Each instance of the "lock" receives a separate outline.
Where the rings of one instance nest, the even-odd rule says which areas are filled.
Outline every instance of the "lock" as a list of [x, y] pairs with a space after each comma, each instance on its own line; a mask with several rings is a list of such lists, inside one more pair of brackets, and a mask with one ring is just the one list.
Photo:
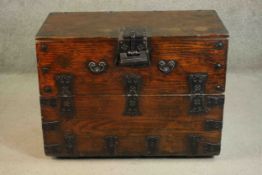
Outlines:
[[116, 64], [120, 66], [133, 66], [137, 67], [141, 66], [142, 67], [150, 65], [150, 54], [149, 41], [146, 35], [146, 33], [144, 29], [124, 29], [126, 30], [121, 30], [120, 35], [118, 41], [118, 49], [117, 53]]

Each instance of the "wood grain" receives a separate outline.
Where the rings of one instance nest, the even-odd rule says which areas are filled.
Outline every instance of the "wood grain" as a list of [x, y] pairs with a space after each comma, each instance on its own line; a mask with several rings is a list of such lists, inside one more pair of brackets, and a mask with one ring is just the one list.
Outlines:
[[46, 20], [38, 33], [36, 37], [37, 39], [52, 38], [92, 38], [96, 37], [113, 38], [118, 38], [119, 30], [125, 27], [138, 27], [146, 28], [149, 36], [165, 36], [169, 37], [173, 36], [184, 37], [227, 37], [228, 33], [226, 29], [215, 11], [211, 10], [197, 10], [195, 11], [151, 11], [143, 12], [139, 11], [131, 12], [99, 12], [55, 13], [51, 13]]
[[[40, 98], [53, 99], [52, 103], [41, 103], [41, 110], [45, 150], [47, 155], [62, 157], [100, 157], [177, 156], [211, 156], [219, 154], [219, 150], [211, 150], [207, 152], [205, 147], [207, 143], [219, 146], [221, 141], [221, 123], [223, 119], [223, 105], [216, 105], [209, 108], [205, 100], [206, 112], [201, 114], [190, 114], [191, 100], [192, 94], [189, 87], [188, 76], [195, 73], [204, 73], [208, 75], [203, 95], [207, 100], [207, 96], [224, 97], [227, 63], [228, 33], [215, 11], [180, 11], [174, 12], [100, 12], [78, 13], [51, 13], [36, 36], [36, 51], [39, 80]], [[151, 55], [151, 64], [147, 67], [121, 67], [116, 65], [118, 38], [120, 30], [128, 27], [144, 28], [150, 41]], [[142, 76], [142, 85], [138, 98], [141, 115], [131, 117], [124, 114], [127, 98], [123, 78], [126, 74], [136, 74]], [[58, 74], [72, 74], [74, 78], [72, 86], [72, 94], [68, 93], [74, 104], [74, 113], [69, 117], [62, 115], [60, 110], [61, 100], [55, 78]], [[107, 64], [106, 71], [100, 74], [93, 74], [86, 65], [91, 61], [98, 62], [104, 60]], [[159, 60], [175, 60], [177, 64], [174, 70], [169, 74], [165, 74], [158, 69]], [[154, 136], [158, 138], [156, 153], [149, 154], [147, 136]], [[109, 136], [116, 136], [117, 140], [114, 154], [110, 154], [107, 149], [112, 143], [108, 144], [104, 139]], [[196, 154], [191, 154], [189, 136], [193, 135], [200, 137], [196, 150]], [[207, 120], [213, 120], [219, 122], [217, 128], [209, 130], [205, 126]], [[68, 140], [64, 139], [67, 134], [76, 138]], [[67, 149], [72, 148], [71, 152]]]
[[[40, 91], [41, 95], [49, 96], [53, 96], [57, 94], [57, 88], [54, 79], [55, 75], [63, 73], [73, 74], [75, 78], [74, 83], [74, 94], [77, 95], [120, 95], [125, 93], [123, 85], [123, 75], [132, 73], [142, 76], [143, 82], [141, 93], [146, 95], [163, 94], [186, 94], [190, 93], [188, 83], [188, 75], [192, 73], [202, 72], [208, 74], [208, 79], [206, 83], [206, 94], [216, 93], [220, 93], [224, 91], [225, 83], [225, 77], [227, 54], [227, 40], [210, 39], [206, 40], [169, 38], [152, 38], [152, 52], [151, 63], [150, 67], [138, 68], [122, 67], [116, 66], [114, 62], [116, 51], [117, 40], [110, 39], [92, 40], [56, 40], [44, 41], [38, 42], [36, 46], [37, 51]], [[94, 74], [86, 68], [86, 63], [91, 60], [98, 62], [101, 60], [106, 60], [108, 67], [104, 73], [98, 74]], [[169, 60], [173, 59], [177, 61], [177, 65], [173, 72], [167, 75], [158, 70], [158, 62], [162, 59]], [[218, 41], [221, 41], [224, 45], [222, 49], [217, 49], [215, 46]], [[43, 44], [47, 45], [48, 51], [40, 51]], [[45, 92], [44, 89], [47, 85], [51, 87], [51, 92]], [[218, 63], [222, 65], [221, 69], [216, 69], [214, 65]], [[49, 67], [49, 71], [45, 73], [41, 70], [45, 67]], [[217, 90], [215, 86], [221, 86], [223, 90]]]
[[[222, 119], [223, 111], [223, 106], [215, 106], [208, 108], [207, 106], [207, 113], [203, 114], [189, 114], [191, 102], [190, 96], [139, 96], [138, 98], [141, 115], [132, 117], [123, 115], [125, 109], [126, 101], [126, 96], [98, 96], [92, 95], [94, 96], [80, 96], [74, 98], [75, 114], [73, 118], [77, 119], [90, 120], [97, 120], [111, 119], [117, 122], [118, 121], [134, 121], [143, 122], [140, 120], [151, 121], [158, 120], [162, 120], [168, 122], [177, 120], [180, 121], [191, 121], [205, 118], [214, 119]], [[65, 118], [61, 116], [60, 111], [59, 98], [57, 98], [58, 102], [57, 107], [42, 106], [41, 110], [44, 121], [63, 120]]]
[[[186, 132], [170, 131], [167, 133], [161, 133], [155, 132], [155, 136], [159, 136], [159, 142], [157, 147], [157, 151], [152, 155], [148, 154], [147, 144], [146, 137], [152, 133], [148, 133], [144, 135], [136, 136], [118, 136], [118, 139], [116, 147], [116, 151], [114, 155], [109, 154], [106, 149], [105, 137], [110, 135], [111, 133], [107, 133], [103, 136], [97, 135], [77, 135], [76, 138], [75, 148], [73, 154], [68, 154], [65, 149], [65, 146], [63, 138], [63, 134], [58, 132], [55, 136], [55, 131], [50, 132], [45, 132], [45, 144], [47, 145], [56, 144], [60, 145], [60, 153], [56, 153], [55, 155], [61, 157], [120, 157], [155, 156], [159, 157], [168, 156], [166, 157], [172, 156], [212, 156], [214, 153], [206, 153], [204, 150], [204, 144], [207, 143], [220, 144], [221, 134], [220, 132], [213, 132], [209, 133], [205, 132]], [[201, 137], [198, 147], [198, 153], [194, 155], [190, 154], [190, 144], [187, 138], [191, 135], [196, 135]]]

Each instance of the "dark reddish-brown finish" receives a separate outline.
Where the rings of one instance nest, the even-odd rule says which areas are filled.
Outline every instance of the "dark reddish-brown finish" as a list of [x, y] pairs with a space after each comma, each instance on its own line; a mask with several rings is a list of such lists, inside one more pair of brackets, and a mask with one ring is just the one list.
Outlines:
[[[36, 37], [36, 49], [38, 68], [40, 94], [41, 98], [56, 100], [56, 106], [41, 105], [41, 111], [43, 125], [49, 122], [58, 122], [57, 126], [49, 128], [43, 126], [45, 150], [47, 155], [62, 157], [123, 157], [146, 156], [211, 156], [219, 154], [219, 152], [206, 152], [205, 144], [220, 144], [221, 138], [221, 130], [206, 131], [205, 124], [206, 120], [223, 121], [223, 106], [219, 105], [208, 107], [206, 113], [198, 114], [190, 114], [191, 97], [188, 76], [193, 73], [204, 73], [208, 74], [204, 96], [216, 96], [223, 97], [225, 86], [228, 40], [228, 33], [215, 11], [183, 11], [171, 12], [101, 12], [79, 13], [53, 13], [49, 15]], [[146, 29], [152, 50], [151, 55], [151, 62], [149, 66], [140, 68], [128, 67], [120, 67], [115, 64], [119, 31], [126, 27], [141, 27]], [[123, 80], [123, 76], [130, 73], [140, 75], [143, 81], [139, 97], [140, 115], [131, 117], [124, 115], [126, 100], [126, 93]], [[68, 117], [61, 115], [60, 110], [60, 99], [55, 79], [56, 75], [65, 73], [74, 75], [73, 92], [74, 114]], [[108, 65], [106, 71], [100, 74], [94, 74], [87, 69], [87, 62], [92, 61], [98, 62], [102, 60], [106, 61]], [[174, 60], [178, 63], [172, 73], [166, 75], [158, 69], [159, 60]], [[158, 137], [157, 150], [153, 155], [148, 153], [147, 136]], [[196, 155], [191, 153], [189, 138], [192, 134], [201, 137], [198, 143]], [[107, 144], [105, 140], [109, 136], [117, 136], [114, 154], [110, 154], [107, 149]], [[64, 136], [68, 134], [74, 135], [73, 151], [68, 152]], [[222, 43], [222, 47], [217, 46]]]
[[[128, 123], [132, 121], [138, 123], [142, 120], [146, 121], [146, 122], [150, 121], [153, 123], [158, 120], [163, 121], [186, 121], [191, 122], [195, 120], [216, 119], [221, 121], [222, 117], [223, 111], [221, 107], [217, 106], [210, 107], [207, 112], [208, 113], [195, 115], [188, 112], [190, 108], [190, 96], [159, 96], [161, 95], [153, 96], [139, 96], [139, 104], [141, 115], [134, 117], [123, 116], [124, 111], [126, 103], [126, 96], [118, 95], [110, 96], [112, 95], [93, 95], [91, 96], [83, 96], [75, 97], [74, 101], [76, 110], [74, 117], [74, 119], [89, 120], [94, 120], [98, 119], [105, 120], [111, 119], [116, 121], [116, 122], [120, 121], [124, 123]], [[59, 110], [59, 106], [58, 104], [57, 107], [46, 107], [42, 108], [42, 116], [44, 116], [44, 121], [64, 120], [60, 115]], [[123, 125], [119, 127], [129, 127]], [[57, 99], [59, 105], [59, 102], [59, 97]], [[160, 127], [155, 125], [152, 127]]]
[[[114, 156], [117, 157], [150, 156], [148, 153], [147, 147], [145, 143], [146, 139], [145, 135], [154, 135], [159, 137], [158, 152], [153, 155], [162, 157], [164, 156], [168, 157], [173, 156], [192, 156], [189, 149], [188, 136], [194, 134], [203, 137], [199, 144], [198, 154], [193, 156], [212, 156], [212, 154], [208, 154], [203, 151], [203, 145], [206, 143], [220, 143], [221, 133], [219, 132], [200, 132], [202, 131], [195, 132], [191, 131], [187, 132], [183, 132], [168, 130], [161, 132], [157, 131], [151, 132], [144, 131], [143, 134], [131, 135], [124, 135], [118, 132], [118, 142], [116, 146], [117, 150]], [[104, 140], [105, 134], [90, 135], [87, 133], [84, 135], [78, 135], [76, 139], [77, 145], [73, 155], [69, 155], [65, 153], [65, 148], [63, 147], [64, 141], [63, 137], [64, 133], [56, 131], [48, 131], [44, 133], [45, 144], [47, 145], [60, 144], [61, 153], [55, 155], [55, 156], [88, 157], [112, 157], [112, 155], [108, 154], [105, 147], [105, 142]]]
[[[130, 73], [135, 73], [141, 75], [143, 79], [142, 93], [146, 95], [159, 94], [187, 94], [189, 93], [187, 76], [191, 73], [200, 72], [208, 73], [208, 78], [206, 86], [206, 93], [219, 93], [222, 91], [217, 91], [216, 86], [225, 86], [225, 77], [227, 46], [227, 39], [188, 39], [166, 38], [153, 38], [151, 44], [152, 50], [151, 65], [148, 67], [140, 68], [120, 67], [115, 65], [114, 61], [116, 53], [117, 40], [113, 39], [99, 40], [95, 39], [77, 40], [62, 40], [54, 41], [50, 40], [37, 43], [37, 49], [40, 50], [42, 45], [48, 46], [48, 52], [42, 51], [37, 53], [39, 71], [40, 91], [41, 95], [56, 95], [57, 91], [54, 80], [54, 76], [59, 73], [68, 73], [73, 72], [75, 76], [74, 91], [74, 95], [87, 95], [94, 94], [99, 95], [104, 94], [117, 95], [124, 94], [123, 83], [123, 75]], [[106, 60], [108, 67], [105, 73], [95, 75], [86, 68], [86, 62], [91, 61], [99, 62], [101, 60]], [[160, 59], [168, 60], [172, 59], [176, 61], [177, 65], [172, 73], [167, 75], [159, 71], [158, 67], [158, 63]], [[216, 43], [220, 41], [224, 43], [224, 49], [216, 49]], [[53, 92], [45, 93], [43, 90], [45, 86], [51, 86]], [[48, 74], [41, 71], [42, 67], [49, 67], [50, 71]], [[222, 65], [221, 69], [216, 69], [214, 65], [218, 63]]]
[[137, 12], [107, 12], [61, 13], [51, 13], [36, 36], [37, 39], [47, 39], [83, 38], [118, 38], [120, 29], [127, 27], [137, 27], [146, 28], [149, 36], [156, 37], [227, 37], [228, 33], [215, 11], [211, 10], [199, 10], [197, 11], [165, 11], [143, 12], [135, 11]]

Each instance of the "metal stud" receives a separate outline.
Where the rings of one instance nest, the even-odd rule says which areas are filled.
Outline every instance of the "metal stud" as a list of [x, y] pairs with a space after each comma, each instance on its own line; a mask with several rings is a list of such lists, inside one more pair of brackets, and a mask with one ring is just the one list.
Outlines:
[[52, 88], [49, 86], [45, 86], [44, 88], [44, 92], [47, 93], [51, 93], [52, 92]]
[[48, 51], [48, 46], [45, 44], [41, 44], [41, 51], [46, 52]]
[[218, 91], [223, 91], [224, 90], [222, 86], [218, 85], [216, 87], [217, 92]]
[[43, 67], [42, 70], [43, 75], [44, 74], [49, 72], [49, 67]]
[[222, 49], [224, 47], [224, 43], [221, 41], [219, 41], [215, 43], [215, 48], [218, 49]]
[[222, 68], [222, 64], [218, 63], [217, 63], [214, 65], [215, 69], [221, 69]]

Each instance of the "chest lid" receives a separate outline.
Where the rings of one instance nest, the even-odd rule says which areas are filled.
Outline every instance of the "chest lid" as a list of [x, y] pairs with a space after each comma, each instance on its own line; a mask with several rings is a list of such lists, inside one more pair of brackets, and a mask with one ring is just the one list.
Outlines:
[[125, 28], [142, 28], [146, 30], [148, 37], [202, 37], [206, 38], [211, 37], [228, 37], [228, 32], [214, 10], [198, 10], [196, 11], [171, 11], [131, 12], [79, 12], [57, 13], [51, 13], [48, 17], [36, 36], [36, 39], [45, 39], [84, 38], [119, 38], [119, 31]]

